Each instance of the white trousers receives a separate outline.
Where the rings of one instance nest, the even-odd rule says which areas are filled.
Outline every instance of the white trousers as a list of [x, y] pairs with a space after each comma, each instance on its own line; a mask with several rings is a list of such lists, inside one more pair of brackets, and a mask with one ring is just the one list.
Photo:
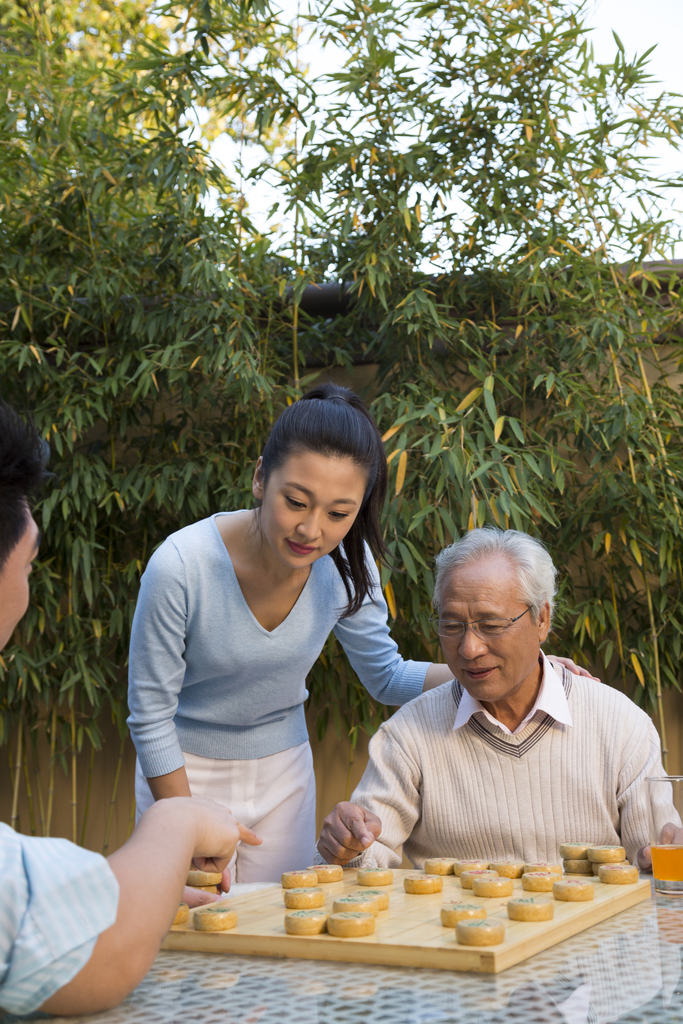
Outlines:
[[[240, 843], [229, 865], [234, 882], [278, 882], [283, 871], [306, 867], [314, 862], [316, 837], [316, 793], [311, 746], [306, 742], [295, 747], [264, 757], [252, 760], [223, 760], [184, 753], [185, 765], [192, 795], [212, 799], [229, 808], [237, 820], [255, 831], [264, 840], [259, 847]], [[138, 817], [155, 802], [138, 761], [136, 765], [135, 792]]]

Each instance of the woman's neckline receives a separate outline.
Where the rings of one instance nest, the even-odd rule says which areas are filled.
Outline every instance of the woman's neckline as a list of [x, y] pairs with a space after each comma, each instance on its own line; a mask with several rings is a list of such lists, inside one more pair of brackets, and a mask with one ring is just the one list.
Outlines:
[[253, 611], [244, 594], [230, 553], [216, 522], [218, 517], [234, 515], [251, 510], [243, 509], [220, 512], [212, 515], [211, 520], [214, 534], [226, 559], [227, 565], [239, 592], [240, 600], [253, 622], [264, 635], [272, 637], [289, 622], [299, 606], [308, 587], [316, 564], [320, 559], [311, 564], [308, 576], [296, 599], [286, 615], [272, 630], [267, 629], [259, 620]]

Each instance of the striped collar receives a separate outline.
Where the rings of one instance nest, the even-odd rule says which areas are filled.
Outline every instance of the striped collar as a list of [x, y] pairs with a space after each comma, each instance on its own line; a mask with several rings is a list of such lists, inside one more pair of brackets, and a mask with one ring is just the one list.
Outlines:
[[557, 723], [571, 727], [573, 723], [564, 686], [551, 664], [541, 650], [540, 656], [543, 672], [541, 683], [535, 703], [530, 711], [514, 732], [491, 715], [476, 698], [472, 697], [464, 688], [459, 704], [453, 728], [454, 732], [466, 725], [473, 715], [479, 714], [485, 716], [489, 723], [509, 737], [515, 737], [524, 731], [538, 712], [543, 712]]

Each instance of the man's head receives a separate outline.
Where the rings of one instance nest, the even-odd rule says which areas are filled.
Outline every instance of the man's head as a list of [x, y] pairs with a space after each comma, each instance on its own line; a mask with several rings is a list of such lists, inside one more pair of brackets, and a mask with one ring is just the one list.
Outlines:
[[0, 401], [0, 650], [8, 642], [17, 624], [27, 610], [29, 597], [28, 582], [32, 562], [38, 552], [39, 532], [29, 507], [28, 497], [40, 484], [44, 470], [43, 444], [33, 425], [22, 421], [10, 407]]
[[[485, 528], [471, 531], [437, 556], [434, 604], [439, 616], [442, 647], [448, 666], [467, 691], [477, 700], [494, 703], [511, 697], [534, 671], [538, 661], [540, 648], [549, 631], [556, 587], [556, 570], [548, 553], [541, 543], [521, 532]], [[478, 623], [463, 630], [457, 623]]]

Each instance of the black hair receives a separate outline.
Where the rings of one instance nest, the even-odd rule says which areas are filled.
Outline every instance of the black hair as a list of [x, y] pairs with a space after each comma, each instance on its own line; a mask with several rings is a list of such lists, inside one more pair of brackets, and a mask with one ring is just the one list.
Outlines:
[[23, 536], [29, 523], [28, 496], [39, 487], [43, 477], [45, 461], [44, 445], [31, 419], [25, 421], [9, 406], [0, 400], [0, 572]]
[[366, 597], [372, 593], [373, 583], [366, 559], [365, 541], [376, 559], [385, 560], [387, 550], [380, 528], [380, 516], [386, 494], [388, 474], [386, 456], [379, 429], [361, 398], [349, 389], [326, 382], [312, 389], [283, 411], [274, 425], [262, 453], [261, 471], [265, 485], [271, 472], [281, 466], [290, 455], [302, 451], [310, 451], [330, 457], [349, 458], [367, 473], [367, 484], [362, 506], [343, 542], [343, 554], [338, 546], [330, 553], [345, 586], [348, 602], [344, 617], [357, 613]]

